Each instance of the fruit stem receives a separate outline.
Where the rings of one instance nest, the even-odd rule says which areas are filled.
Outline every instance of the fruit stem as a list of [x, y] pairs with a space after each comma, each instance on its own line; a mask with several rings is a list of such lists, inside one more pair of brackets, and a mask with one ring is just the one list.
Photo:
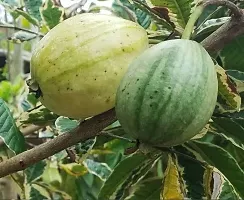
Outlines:
[[194, 11], [191, 15], [188, 21], [184, 30], [181, 38], [184, 39], [190, 39], [192, 32], [194, 28], [194, 26], [196, 22], [202, 13], [205, 7], [203, 3], [201, 3], [197, 5]]

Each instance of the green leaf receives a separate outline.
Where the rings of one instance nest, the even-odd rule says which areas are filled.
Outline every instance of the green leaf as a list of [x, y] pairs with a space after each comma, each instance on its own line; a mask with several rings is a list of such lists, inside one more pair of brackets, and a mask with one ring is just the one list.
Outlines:
[[31, 187], [30, 194], [30, 196], [29, 200], [34, 200], [43, 199], [43, 200], [47, 198], [48, 197], [43, 196], [38, 190], [33, 187]]
[[218, 81], [218, 92], [221, 97], [225, 100], [228, 105], [229, 105], [237, 111], [240, 111], [241, 105], [241, 98], [238, 92], [237, 91], [235, 83], [231, 81], [231, 80], [228, 76], [223, 68], [217, 65], [216, 66], [217, 75]]
[[55, 122], [56, 129], [58, 130], [59, 134], [62, 134], [72, 130], [78, 126], [79, 125], [79, 121], [75, 120], [72, 120], [67, 117], [65, 117], [61, 116], [57, 118]]
[[197, 141], [192, 141], [187, 144], [188, 147], [188, 145], [193, 149], [198, 152], [198, 153], [201, 157], [203, 159], [211, 165], [215, 167], [227, 178], [241, 197], [242, 198], [244, 198], [244, 172], [240, 167], [237, 162], [227, 151], [220, 147], [216, 145], [210, 143]]
[[46, 1], [43, 8], [39, 9], [41, 10], [41, 15], [47, 26], [51, 29], [54, 27], [62, 21], [63, 21], [64, 13], [64, 8], [58, 7], [53, 4], [52, 0], [46, 0]]
[[[181, 155], [176, 154], [177, 156], [178, 166], [180, 175], [184, 181], [184, 187], [182, 188], [185, 188], [187, 192], [186, 194], [188, 199], [204, 199], [205, 195], [204, 187], [203, 186], [205, 169], [200, 163]], [[179, 146], [175, 147], [175, 149], [182, 154], [189, 156], [192, 158], [197, 160], [197, 159], [193, 153], [183, 146]]]
[[114, 194], [112, 198], [114, 198], [118, 200], [123, 200], [126, 196], [130, 195], [132, 188], [136, 186], [140, 181], [144, 179], [147, 175], [152, 169], [154, 167], [158, 160], [158, 154], [155, 154], [154, 156], [147, 160], [141, 163], [141, 165], [134, 169], [134, 170], [126, 180], [121, 186], [117, 188], [117, 190]]
[[42, 5], [42, 0], [24, 0], [25, 6], [28, 12], [31, 16], [35, 18], [39, 21], [41, 21], [41, 17], [39, 9]]
[[18, 154], [24, 151], [25, 149], [25, 140], [23, 135], [17, 127], [14, 120], [12, 115], [6, 103], [1, 99], [0, 100], [0, 136], [3, 140], [7, 147], [15, 153]]
[[115, 0], [112, 5], [114, 12], [118, 14], [118, 16], [122, 17], [122, 18], [134, 21], [137, 21], [140, 25], [146, 29], [150, 26], [151, 22], [151, 17], [144, 11], [143, 11], [132, 4], [127, 0]]
[[67, 173], [72, 176], [73, 176], [77, 177], [82, 176], [87, 173], [87, 169], [84, 165], [76, 163], [69, 163], [67, 164], [60, 164], [60, 168], [61, 168]]
[[51, 161], [47, 161], [47, 164], [45, 169], [43, 173], [42, 174], [42, 179], [46, 184], [56, 186], [58, 189], [62, 181], [60, 174], [59, 174], [57, 162], [52, 161], [51, 163]]
[[147, 179], [143, 181], [142, 181], [135, 187], [135, 191], [128, 197], [124, 199], [126, 200], [159, 200], [160, 198], [160, 193], [162, 186], [162, 179], [156, 178], [150, 178], [152, 179]]
[[192, 0], [147, 0], [147, 4], [148, 3], [150, 7], [155, 6], [160, 7], [164, 7], [168, 9], [169, 15], [172, 22], [176, 25], [176, 29], [180, 32], [184, 32], [183, 31], [188, 21], [194, 1]]
[[116, 191], [127, 179], [135, 169], [148, 159], [147, 156], [141, 153], [136, 153], [132, 154], [119, 163], [116, 167], [103, 186], [99, 194], [99, 199], [110, 199]]
[[233, 121], [233, 119], [225, 117], [212, 117], [213, 121], [214, 121], [213, 126], [217, 128], [217, 130], [225, 135], [229, 138], [231, 138], [234, 142], [240, 146], [243, 146], [244, 136], [244, 128], [237, 123], [238, 122]]
[[216, 30], [230, 19], [230, 17], [223, 17], [215, 19], [210, 19], [205, 22], [199, 27], [197, 29], [193, 35], [194, 39], [194, 40], [201, 41], [204, 39]]
[[44, 171], [46, 164], [44, 161], [41, 161], [31, 166], [24, 170], [25, 176], [26, 174], [26, 179], [27, 183], [31, 183], [34, 180], [42, 175]]
[[224, 181], [222, 185], [221, 191], [219, 195], [218, 199], [225, 200], [231, 200], [235, 199], [236, 200], [241, 198], [237, 195], [237, 194], [233, 186], [234, 185], [231, 185], [225, 178]]
[[[172, 31], [175, 27], [174, 23], [170, 21], [169, 13], [167, 9], [168, 8], [157, 7], [151, 6], [151, 7], [146, 4], [145, 3], [138, 0], [132, 0], [135, 5], [144, 12], [151, 17], [152, 21], [151, 25], [156, 24], [157, 24], [157, 26], [162, 26], [163, 29], [168, 29]], [[158, 28], [160, 27], [156, 27]], [[147, 0], [146, 1], [147, 3]], [[154, 22], [156, 23], [153, 23]]]
[[32, 111], [27, 113], [23, 113], [23, 116], [18, 120], [22, 123], [26, 124], [30, 124], [41, 125], [49, 123], [54, 123], [55, 121], [58, 117], [59, 116], [53, 113], [49, 110], [47, 108], [41, 107], [37, 109], [35, 109]]
[[17, 18], [17, 15], [21, 15], [22, 16], [27, 20], [34, 25], [39, 26], [39, 22], [34, 18], [26, 12], [19, 9], [15, 9], [14, 12], [17, 14], [15, 14]]
[[244, 72], [244, 59], [243, 55], [244, 49], [244, 36], [242, 35], [238, 37], [237, 37], [234, 39], [221, 50], [220, 54], [224, 69], [233, 69], [238, 70]]
[[108, 178], [111, 173], [111, 169], [110, 168], [106, 163], [102, 163], [96, 162], [90, 159], [87, 159], [83, 162], [86, 167], [90, 173], [95, 175], [100, 178], [100, 179], [104, 181]]

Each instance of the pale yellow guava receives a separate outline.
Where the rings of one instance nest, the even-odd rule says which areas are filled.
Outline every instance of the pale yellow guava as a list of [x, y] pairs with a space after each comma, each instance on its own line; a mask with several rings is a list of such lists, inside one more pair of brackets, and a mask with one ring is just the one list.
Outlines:
[[45, 106], [56, 114], [78, 119], [84, 118], [96, 115], [106, 111], [114, 107], [116, 91], [121, 80], [131, 62], [148, 47], [148, 39], [146, 30], [136, 23], [117, 17], [109, 15], [87, 13], [72, 17], [60, 23], [47, 33], [40, 41], [34, 51], [31, 60], [31, 79], [38, 84], [42, 94], [40, 100]]

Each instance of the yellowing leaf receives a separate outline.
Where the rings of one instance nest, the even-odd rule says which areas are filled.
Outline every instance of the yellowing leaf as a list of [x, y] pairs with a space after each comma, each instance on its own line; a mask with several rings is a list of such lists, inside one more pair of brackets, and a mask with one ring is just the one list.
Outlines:
[[169, 156], [168, 163], [165, 173], [164, 181], [163, 182], [163, 188], [160, 196], [162, 200], [166, 200], [184, 199], [184, 196], [181, 189], [180, 179], [178, 169], [176, 165], [173, 161], [171, 156]]
[[216, 65], [216, 68], [218, 80], [218, 87], [219, 95], [225, 100], [227, 104], [233, 108], [238, 111], [240, 111], [241, 103], [241, 98], [236, 88], [236, 87], [235, 83], [231, 81], [231, 80], [227, 75], [224, 69], [218, 65]]
[[70, 163], [68, 164], [60, 164], [60, 167], [69, 174], [73, 176], [77, 176], [75, 177], [81, 176], [87, 173], [88, 172], [86, 167], [83, 165], [75, 163]]

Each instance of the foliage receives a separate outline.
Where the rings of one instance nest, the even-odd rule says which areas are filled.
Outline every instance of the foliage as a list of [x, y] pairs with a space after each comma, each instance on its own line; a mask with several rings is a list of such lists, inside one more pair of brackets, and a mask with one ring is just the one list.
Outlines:
[[[212, 118], [202, 131], [195, 137], [181, 145], [168, 148], [161, 148], [153, 149], [143, 146], [137, 145], [124, 130], [118, 121], [103, 130], [102, 134], [98, 136], [77, 144], [37, 163], [20, 172], [10, 175], [22, 191], [18, 194], [23, 199], [68, 199], [79, 200], [113, 199], [138, 200], [145, 199], [150, 200], [179, 198], [200, 199], [244, 199], [244, 120], [243, 101], [244, 87], [243, 56], [244, 36], [241, 35], [227, 45], [213, 57], [216, 63], [216, 70], [219, 84], [218, 93], [218, 100]], [[32, 148], [62, 134], [72, 134], [72, 130], [76, 128], [80, 121], [56, 115], [43, 106], [35, 96], [29, 92], [23, 81], [27, 78], [23, 74], [19, 75], [23, 80], [15, 82], [8, 80], [0, 81], [0, 156], [1, 160], [5, 160], [28, 149]], [[0, 20], [0, 26], [9, 31], [7, 35], [1, 34], [5, 44], [0, 46], [7, 51], [9, 61], [16, 56], [10, 56], [19, 46], [29, 44], [26, 48], [30, 50], [34, 48], [35, 43], [59, 23], [75, 14], [94, 11], [94, 5], [90, 3], [84, 6], [81, 1], [65, 8], [57, 1], [26, 0], [22, 1], [6, 0], [0, 0], [0, 4], [4, 7], [11, 20]], [[105, 11], [136, 22], [146, 29], [151, 46], [165, 40], [179, 38], [184, 30], [191, 14], [194, 10], [197, 2], [193, 0], [147, 0], [143, 1], [135, 0], [113, 0], [111, 7], [104, 9], [100, 1], [96, 2], [101, 11]], [[230, 19], [231, 13], [224, 7], [210, 6], [205, 8], [192, 33], [191, 39], [201, 42]], [[10, 75], [11, 63], [7, 62], [2, 75], [8, 79], [8, 75]], [[35, 127], [30, 133], [29, 128], [33, 126]], [[242, 3], [237, 4], [243, 7]]]

